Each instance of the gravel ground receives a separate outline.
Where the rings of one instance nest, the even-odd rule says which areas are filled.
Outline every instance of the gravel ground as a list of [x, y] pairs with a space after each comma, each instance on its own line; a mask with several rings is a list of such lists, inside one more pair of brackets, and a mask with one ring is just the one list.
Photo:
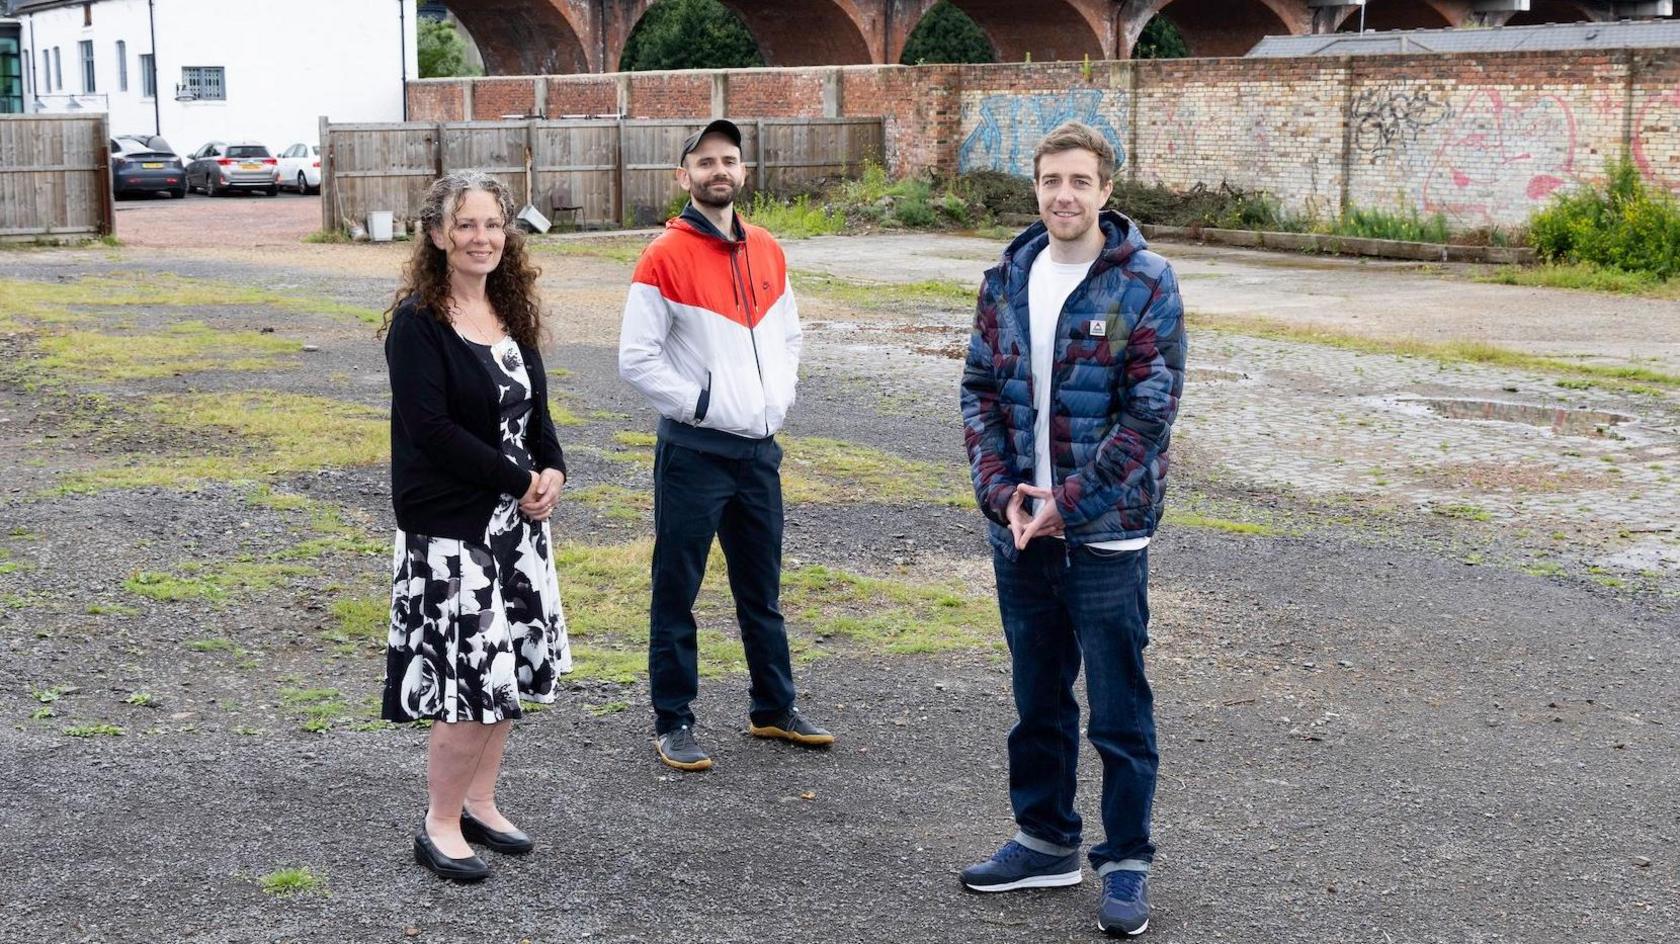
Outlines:
[[[1095, 939], [1096, 885], [998, 898], [962, 894], [954, 875], [1010, 834], [1002, 744], [1012, 716], [1006, 668], [995, 650], [896, 658], [853, 647], [799, 669], [804, 708], [841, 737], [834, 751], [815, 754], [742, 737], [745, 678], [708, 679], [696, 708], [718, 769], [685, 777], [654, 761], [643, 687], [579, 681], [515, 732], [502, 805], [541, 842], [532, 858], [493, 861], [498, 874], [478, 889], [443, 886], [411, 865], [408, 842], [423, 806], [423, 733], [409, 729], [304, 731], [284, 689], [332, 685], [361, 712], [378, 689], [378, 651], [337, 651], [321, 639], [335, 595], [380, 593], [383, 563], [376, 555], [332, 557], [321, 574], [222, 602], [147, 602], [122, 589], [130, 575], [260, 554], [309, 535], [308, 512], [255, 506], [234, 486], [45, 495], [58, 476], [115, 457], [202, 448], [196, 437], [145, 423], [91, 431], [74, 426], [96, 392], [114, 409], [146, 391], [274, 389], [380, 404], [382, 362], [362, 323], [318, 315], [276, 325], [321, 348], [272, 371], [30, 390], [31, 341], [0, 335], [0, 450], [12, 457], [0, 489], [0, 543], [20, 568], [0, 575], [0, 649], [11, 681], [0, 690], [0, 768], [20, 774], [0, 799], [0, 857], [14, 862], [0, 942], [315, 941], [1003, 941]], [[1178, 499], [1239, 508], [1290, 526], [1273, 536], [1169, 526], [1154, 546], [1152, 664], [1163, 752], [1152, 941], [1669, 943], [1680, 920], [1677, 616], [1674, 598], [1496, 566], [1510, 534], [1422, 512], [1324, 503], [1234, 478], [1190, 436], [1175, 472]], [[925, 462], [961, 462], [949, 361], [912, 353], [916, 336], [855, 329], [878, 314], [812, 330], [812, 358], [789, 434], [837, 438]], [[861, 504], [790, 507], [788, 558], [914, 581], [964, 580], [983, 594], [991, 581], [978, 515], [937, 505]], [[550, 298], [565, 297], [563, 339], [549, 353], [586, 425], [564, 429], [578, 487], [605, 481], [645, 488], [646, 469], [610, 459], [617, 431], [652, 429], [644, 408], [615, 378], [611, 325], [624, 267], [601, 259], [558, 257], [548, 265]], [[376, 307], [389, 291], [391, 247], [309, 247], [281, 261], [241, 250], [98, 251], [0, 256], [0, 276], [44, 277], [143, 269], [300, 291]], [[391, 525], [382, 469], [285, 475], [274, 488], [313, 499], [380, 541]], [[645, 522], [611, 520], [576, 502], [563, 503], [558, 533], [606, 545], [646, 535]], [[324, 889], [284, 898], [263, 893], [258, 877], [293, 866], [324, 876]], [[292, 315], [206, 309], [166, 313], [245, 328]], [[1095, 757], [1087, 755], [1080, 803], [1095, 827]], [[69, 738], [68, 725], [121, 724], [123, 737]], [[193, 650], [205, 638], [228, 639], [228, 649]], [[1465, 566], [1471, 550], [1496, 564]]]

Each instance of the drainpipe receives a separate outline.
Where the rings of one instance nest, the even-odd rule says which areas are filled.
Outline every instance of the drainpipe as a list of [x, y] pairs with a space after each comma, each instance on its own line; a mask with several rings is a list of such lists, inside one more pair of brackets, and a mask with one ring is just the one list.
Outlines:
[[397, 0], [399, 11], [399, 58], [401, 66], [402, 80], [401, 92], [403, 121], [407, 121], [409, 117], [406, 90], [408, 78], [406, 67], [406, 0]]
[[[155, 17], [155, 0], [148, 0], [148, 11], [151, 51], [151, 59], [154, 108], [154, 134], [161, 137], [161, 116], [160, 105], [159, 68], [157, 52]], [[142, 76], [142, 82], [146, 81]]]

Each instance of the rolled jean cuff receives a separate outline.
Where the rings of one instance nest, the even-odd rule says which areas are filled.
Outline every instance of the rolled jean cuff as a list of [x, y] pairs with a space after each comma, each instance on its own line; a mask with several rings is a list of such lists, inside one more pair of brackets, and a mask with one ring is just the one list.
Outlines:
[[1033, 851], [1048, 855], [1064, 856], [1078, 852], [1078, 846], [1069, 847], [1057, 845], [1029, 835], [1022, 831], [1018, 831], [1013, 840], [1018, 844]]
[[1108, 862], [1098, 867], [1097, 876], [1101, 878], [1112, 872], [1121, 870], [1142, 872], [1148, 874], [1151, 870], [1151, 862], [1134, 858]]

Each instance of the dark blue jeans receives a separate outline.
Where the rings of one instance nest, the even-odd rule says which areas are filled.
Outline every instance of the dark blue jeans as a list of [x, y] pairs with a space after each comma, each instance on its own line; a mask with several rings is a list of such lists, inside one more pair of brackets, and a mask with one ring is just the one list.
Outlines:
[[1158, 765], [1151, 690], [1145, 675], [1144, 650], [1148, 643], [1147, 550], [1117, 552], [1068, 547], [1061, 539], [1035, 539], [1015, 562], [994, 551], [1000, 612], [1011, 655], [1018, 722], [1008, 736], [1011, 800], [1018, 826], [1031, 845], [1076, 850], [1082, 842], [1082, 820], [1074, 806], [1079, 745], [1079, 708], [1072, 689], [1084, 662], [1090, 716], [1087, 733], [1103, 764], [1101, 812], [1106, 839], [1089, 852], [1093, 868], [1124, 862], [1133, 867], [1154, 859], [1149, 827]]
[[693, 449], [661, 438], [656, 444], [654, 469], [655, 529], [650, 616], [649, 677], [657, 734], [694, 722], [690, 704], [698, 692], [698, 653], [693, 605], [700, 589], [714, 535], [724, 554], [750, 676], [750, 715], [755, 724], [773, 721], [795, 703], [788, 644], [779, 599], [783, 530], [783, 509], [779, 472], [782, 450], [770, 438], [752, 445], [740, 459]]

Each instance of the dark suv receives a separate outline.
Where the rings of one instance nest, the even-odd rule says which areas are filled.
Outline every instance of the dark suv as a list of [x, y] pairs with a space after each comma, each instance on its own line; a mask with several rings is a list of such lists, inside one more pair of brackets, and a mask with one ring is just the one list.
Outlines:
[[114, 193], [119, 197], [137, 193], [166, 192], [175, 198], [185, 198], [187, 190], [186, 173], [181, 160], [160, 136], [122, 135], [110, 140], [112, 183]]

